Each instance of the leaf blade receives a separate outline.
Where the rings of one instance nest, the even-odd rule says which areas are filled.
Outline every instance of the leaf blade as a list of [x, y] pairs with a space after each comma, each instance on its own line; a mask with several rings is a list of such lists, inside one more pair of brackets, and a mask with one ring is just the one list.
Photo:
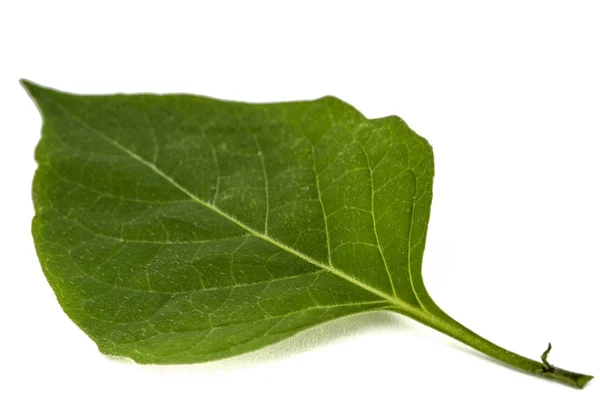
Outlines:
[[[326, 98], [311, 102], [291, 103], [272, 105], [253, 105], [236, 103], [224, 112], [227, 118], [218, 127], [220, 131], [228, 131], [239, 140], [240, 134], [234, 128], [239, 121], [230, 122], [231, 115], [240, 112], [244, 121], [251, 121], [249, 129], [256, 153], [248, 155], [250, 146], [247, 140], [243, 146], [236, 146], [226, 140], [215, 143], [208, 141], [210, 149], [198, 150], [207, 171], [217, 171], [217, 177], [199, 177], [193, 189], [189, 189], [180, 182], [185, 181], [189, 182], [191, 178], [182, 179], [181, 175], [165, 173], [159, 164], [170, 166], [174, 160], [164, 162], [164, 156], [158, 148], [177, 149], [182, 140], [189, 145], [182, 148], [184, 153], [191, 142], [195, 151], [200, 138], [206, 140], [206, 121], [199, 125], [198, 121], [188, 116], [183, 122], [200, 131], [200, 135], [191, 136], [177, 135], [165, 143], [166, 129], [149, 128], [160, 125], [150, 120], [157, 115], [169, 115], [165, 110], [149, 112], [148, 106], [158, 107], [169, 101], [169, 110], [175, 115], [182, 110], [189, 110], [190, 104], [182, 106], [185, 101], [218, 102], [220, 106], [227, 103], [193, 97], [140, 95], [130, 96], [75, 96], [36, 87], [27, 87], [42, 110], [44, 118], [44, 134], [38, 150], [39, 167], [34, 187], [51, 187], [60, 184], [54, 199], [58, 199], [58, 209], [52, 209], [57, 202], [41, 195], [36, 198], [35, 202], [39, 215], [34, 222], [34, 228], [40, 259], [45, 254], [60, 254], [55, 245], [47, 247], [48, 237], [56, 238], [56, 233], [42, 233], [41, 231], [55, 225], [60, 225], [62, 230], [78, 232], [65, 239], [68, 253], [60, 256], [64, 265], [64, 258], [74, 259], [81, 265], [92, 265], [96, 274], [103, 273], [109, 281], [81, 284], [94, 288], [90, 292], [97, 293], [102, 286], [110, 295], [93, 297], [92, 302], [96, 307], [83, 308], [85, 313], [75, 319], [72, 311], [65, 310], [99, 345], [103, 351], [109, 351], [107, 343], [115, 343], [114, 336], [106, 342], [105, 331], [112, 328], [93, 329], [85, 324], [92, 326], [97, 323], [86, 320], [92, 313], [95, 320], [111, 318], [103, 322], [121, 324], [128, 322], [138, 330], [134, 337], [157, 328], [138, 325], [148, 319], [147, 313], [139, 316], [124, 314], [122, 310], [137, 309], [152, 310], [147, 304], [152, 304], [159, 309], [169, 305], [173, 298], [166, 299], [160, 295], [180, 296], [181, 292], [194, 293], [208, 290], [204, 280], [217, 276], [224, 268], [205, 268], [212, 262], [224, 267], [226, 255], [230, 255], [229, 267], [233, 271], [235, 265], [238, 270], [229, 277], [217, 278], [223, 281], [228, 279], [234, 282], [227, 286], [240, 290], [235, 274], [242, 275], [242, 280], [248, 278], [241, 274], [238, 267], [249, 261], [234, 259], [232, 255], [242, 248], [242, 253], [266, 258], [279, 257], [278, 252], [282, 251], [288, 255], [285, 265], [293, 274], [315, 267], [326, 273], [318, 276], [323, 285], [317, 289], [307, 290], [311, 302], [321, 305], [322, 301], [337, 297], [337, 301], [324, 307], [338, 307], [340, 312], [333, 313], [331, 318], [375, 308], [382, 309], [405, 302], [409, 305], [416, 305], [412, 290], [407, 290], [406, 279], [400, 278], [395, 286], [386, 257], [397, 261], [398, 255], [382, 247], [378, 233], [378, 223], [382, 226], [382, 238], [387, 238], [392, 245], [396, 238], [388, 239], [396, 232], [393, 228], [382, 223], [390, 212], [390, 206], [376, 201], [383, 197], [377, 191], [385, 192], [399, 182], [416, 185], [417, 177], [412, 170], [407, 174], [408, 147], [404, 142], [382, 152], [371, 135], [374, 131], [393, 139], [394, 129], [411, 140], [415, 138], [429, 150], [429, 145], [413, 133], [398, 119], [367, 120], [350, 107], [336, 99]], [[250, 213], [245, 210], [243, 218], [238, 218], [239, 212], [237, 204], [227, 203], [228, 195], [238, 200], [246, 195], [248, 191], [233, 187], [226, 172], [232, 165], [236, 166], [235, 174], [248, 169], [254, 175], [249, 179], [244, 179], [246, 185], [256, 187], [253, 197], [254, 203]], [[273, 155], [282, 141], [280, 137], [272, 138], [273, 129], [281, 129], [281, 115], [295, 123], [284, 126], [292, 136], [301, 136], [304, 140], [295, 142], [296, 148], [292, 155], [286, 153], [286, 158], [304, 162], [292, 165]], [[125, 223], [118, 223], [123, 213], [112, 216], [115, 221], [111, 223], [103, 220], [102, 216], [93, 215], [91, 204], [101, 204], [100, 210], [105, 214], [115, 206], [136, 216]], [[299, 194], [310, 181], [313, 189], [310, 196], [294, 196], [292, 201], [286, 201], [281, 204], [281, 200], [289, 190], [290, 169]], [[304, 240], [283, 217], [299, 215], [308, 233]], [[139, 349], [140, 340], [135, 339], [138, 347], [111, 351], [143, 361], [145, 352]], [[73, 253], [73, 246], [81, 246], [82, 254], [108, 254], [117, 259], [95, 259], [77, 258], [77, 252]], [[202, 260], [207, 278], [194, 267], [193, 261], [199, 253], [212, 254], [215, 258]], [[130, 139], [131, 125], [142, 126], [146, 133], [144, 139], [146, 144]], [[110, 171], [114, 165], [127, 172], [124, 179], [122, 175], [109, 175], [110, 179], [102, 179], [100, 171]], [[142, 296], [144, 302], [127, 292], [123, 294], [119, 290], [144, 290], [153, 294], [151, 298]], [[169, 267], [177, 264], [177, 259], [164, 254], [187, 255], [187, 265], [178, 269]], [[181, 221], [186, 218], [201, 221], [206, 229], [194, 230]], [[404, 167], [403, 175], [390, 176], [389, 170], [394, 168], [394, 164], [389, 159], [400, 162]], [[137, 122], [105, 122], [115, 118], [116, 109], [119, 113]], [[114, 130], [115, 137], [108, 136], [93, 124], [105, 124]], [[126, 265], [127, 259], [133, 259], [132, 273], [114, 272]], [[178, 362], [176, 358], [165, 356], [161, 357], [149, 357], [154, 362]], [[350, 188], [341, 203], [332, 188], [339, 192], [341, 186]], [[277, 268], [272, 268], [267, 274], [254, 271], [248, 275], [265, 277], [273, 271], [281, 271], [283, 263], [279, 263]], [[226, 249], [219, 254], [211, 253], [208, 243], [217, 242], [219, 247]], [[84, 213], [73, 204], [68, 202], [71, 195], [78, 201], [84, 200]], [[362, 182], [366, 176], [370, 183], [367, 190], [351, 183]], [[132, 182], [144, 182], [144, 187], [126, 191]], [[411, 254], [409, 249], [406, 258], [406, 274], [410, 275]], [[320, 214], [315, 207], [297, 210], [296, 204], [307, 205], [320, 205]], [[145, 264], [154, 265], [154, 271], [140, 271], [138, 267]], [[341, 230], [349, 219], [355, 223], [349, 232]], [[281, 304], [285, 290], [280, 288], [274, 296]], [[326, 242], [325, 251], [313, 248], [317, 241]], [[54, 272], [65, 275], [65, 265], [53, 267]], [[354, 198], [361, 202], [368, 200], [368, 207], [354, 206]], [[310, 303], [307, 297], [297, 305], [300, 311]], [[378, 174], [378, 168], [387, 163], [392, 165], [382, 174]], [[368, 237], [361, 230], [370, 224], [373, 231]], [[415, 200], [416, 188], [403, 194]], [[314, 298], [315, 292], [328, 294], [317, 302]], [[61, 283], [52, 285], [57, 293], [65, 289]], [[401, 209], [391, 208], [395, 215], [406, 216]], [[195, 246], [193, 256], [183, 248], [190, 245]], [[218, 216], [218, 221], [211, 225], [210, 212]], [[253, 109], [258, 112], [239, 111], [235, 106]], [[395, 289], [396, 285], [405, 290], [396, 298]], [[223, 244], [243, 240], [243, 244], [237, 243], [233, 247]], [[312, 233], [309, 229], [314, 226], [325, 228]], [[258, 166], [248, 161], [244, 157], [260, 161]], [[256, 343], [256, 349], [268, 343], [263, 340]], [[290, 298], [290, 304], [299, 299], [297, 293]], [[51, 164], [62, 161], [66, 164], [51, 168]], [[280, 166], [274, 173], [268, 170], [269, 166]], [[252, 313], [252, 307], [247, 307], [241, 314]], [[252, 121], [261, 129], [252, 132]], [[292, 237], [285, 232], [295, 233], [295, 241], [290, 245]], [[274, 128], [264, 129], [266, 119]], [[373, 268], [373, 261], [379, 258], [378, 269]], [[50, 268], [46, 265], [47, 275], [52, 281]], [[85, 237], [89, 242], [73, 244]], [[114, 138], [123, 137], [128, 146]], [[73, 214], [79, 227], [72, 226]], [[427, 220], [420, 234], [424, 238]], [[246, 293], [238, 302], [249, 298], [250, 294]], [[327, 187], [320, 188], [321, 176]], [[131, 100], [138, 103], [135, 107], [128, 105]], [[80, 168], [78, 177], [71, 171]], [[116, 282], [125, 282], [125, 287], [119, 287]], [[264, 194], [262, 199], [257, 195], [260, 189]], [[397, 274], [402, 270], [396, 261]], [[338, 303], [343, 298], [349, 305]], [[372, 166], [370, 156], [377, 160]], [[288, 178], [277, 182], [278, 176]], [[196, 206], [201, 206], [205, 211], [198, 211]], [[376, 220], [376, 208], [381, 216]], [[179, 246], [176, 251], [171, 250], [172, 246]], [[136, 229], [130, 229], [126, 224], [133, 225]], [[339, 287], [338, 295], [332, 288]], [[431, 180], [433, 172], [425, 178]], [[228, 212], [223, 211], [217, 204], [224, 207]], [[187, 324], [192, 327], [193, 323], [188, 319]], [[127, 329], [120, 327], [122, 335]], [[352, 140], [339, 141], [340, 137]], [[303, 172], [295, 173], [294, 167]], [[413, 224], [411, 212], [410, 230]], [[310, 249], [306, 253], [298, 249]], [[197, 360], [205, 360], [197, 354]], [[107, 289], [103, 284], [109, 285], [112, 289]], [[127, 128], [116, 128], [122, 124]], [[257, 239], [265, 243], [256, 244]], [[340, 311], [351, 308], [351, 312]], [[264, 114], [269, 114], [271, 119], [266, 118]], [[142, 135], [134, 132], [133, 137]], [[161, 280], [157, 280], [154, 276], [160, 276]], [[149, 346], [159, 346], [155, 342]], [[116, 176], [125, 182], [117, 181]], [[284, 229], [278, 228], [278, 222]], [[289, 256], [296, 262], [290, 262]], [[193, 362], [186, 358], [184, 362]], [[273, 194], [269, 199], [270, 189]], [[249, 246], [248, 237], [252, 238]], [[420, 265], [420, 258], [415, 261]], [[327, 228], [329, 221], [332, 227]], [[214, 105], [208, 109], [216, 109]], [[335, 125], [336, 120], [341, 122]]]

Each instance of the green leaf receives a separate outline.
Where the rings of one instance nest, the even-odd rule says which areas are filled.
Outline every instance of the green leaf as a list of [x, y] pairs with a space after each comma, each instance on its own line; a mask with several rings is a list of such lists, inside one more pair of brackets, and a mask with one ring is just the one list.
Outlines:
[[195, 363], [227, 357], [264, 347], [317, 324], [351, 314], [373, 310], [390, 310], [407, 315], [509, 364], [540, 375], [582, 386], [592, 377], [581, 375], [567, 379], [546, 362], [538, 363], [502, 349], [458, 324], [436, 305], [425, 290], [421, 270], [432, 192], [434, 168], [431, 146], [396, 116], [369, 120], [348, 104], [330, 96], [312, 101], [266, 104], [230, 102], [192, 95], [130, 95], [84, 96], [64, 93], [22, 81], [43, 114], [44, 125], [36, 156], [39, 166], [32, 186], [35, 209], [33, 232], [38, 255], [47, 278], [66, 314], [97, 343], [101, 353], [129, 357], [140, 363]]

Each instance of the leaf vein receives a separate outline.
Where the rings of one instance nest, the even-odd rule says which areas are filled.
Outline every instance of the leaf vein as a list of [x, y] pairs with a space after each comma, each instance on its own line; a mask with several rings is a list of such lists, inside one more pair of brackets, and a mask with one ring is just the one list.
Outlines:
[[[329, 245], [328, 243], [329, 262], [325, 264], [277, 240], [258, 231], [212, 204], [198, 197], [160, 169], [158, 167], [123, 145], [88, 124], [61, 104], [56, 103], [70, 116], [83, 127], [89, 130], [142, 164], [161, 177], [176, 188], [184, 193], [199, 204], [213, 211], [224, 218], [237, 225], [249, 233], [270, 243], [293, 255], [327, 271], [349, 282], [386, 300], [405, 312], [413, 315], [419, 311], [409, 304], [376, 288], [371, 286], [333, 266], [330, 258]], [[318, 182], [318, 176], [315, 165], [315, 146], [312, 147], [313, 159], [313, 167], [315, 170], [315, 175]]]

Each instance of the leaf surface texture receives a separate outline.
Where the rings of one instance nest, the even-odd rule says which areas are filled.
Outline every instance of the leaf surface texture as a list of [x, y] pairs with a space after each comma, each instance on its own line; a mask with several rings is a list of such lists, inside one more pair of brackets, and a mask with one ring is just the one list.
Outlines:
[[38, 165], [33, 187], [36, 215], [33, 222], [34, 240], [45, 274], [66, 314], [97, 343], [103, 353], [129, 357], [140, 363], [192, 363], [222, 358], [261, 348], [325, 321], [364, 311], [406, 308], [436, 314], [437, 309], [425, 291], [420, 273], [432, 193], [433, 157], [429, 144], [396, 116], [369, 120], [349, 105], [331, 96], [312, 101], [265, 104], [231, 102], [190, 95], [129, 95], [83, 96], [60, 92], [24, 82], [43, 115], [43, 134], [35, 154]]

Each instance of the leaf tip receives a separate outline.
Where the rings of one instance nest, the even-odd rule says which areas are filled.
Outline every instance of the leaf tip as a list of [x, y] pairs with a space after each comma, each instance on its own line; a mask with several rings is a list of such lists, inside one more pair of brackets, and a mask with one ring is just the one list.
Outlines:
[[33, 101], [42, 115], [43, 115], [44, 103], [44, 98], [51, 94], [57, 92], [52, 89], [45, 86], [40, 85], [27, 79], [21, 78], [19, 82]]
[[19, 81], [21, 85], [30, 96], [35, 99], [38, 95], [46, 92], [50, 92], [55, 91], [50, 88], [36, 83], [22, 77]]
[[41, 87], [37, 84], [27, 79], [23, 78], [22, 77], [19, 81], [19, 82], [24, 89], [31, 95], [38, 89]]

